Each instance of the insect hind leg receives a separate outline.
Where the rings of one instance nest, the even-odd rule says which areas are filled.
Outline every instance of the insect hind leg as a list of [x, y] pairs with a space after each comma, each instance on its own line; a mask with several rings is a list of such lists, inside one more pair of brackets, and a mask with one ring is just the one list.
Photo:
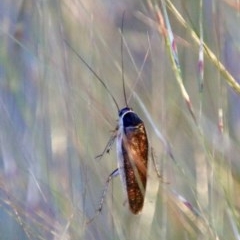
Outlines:
[[101, 200], [98, 208], [96, 209], [95, 214], [92, 218], [87, 221], [87, 224], [91, 223], [96, 217], [96, 216], [100, 214], [102, 210], [105, 197], [106, 197], [106, 192], [107, 194], [109, 184], [113, 178], [119, 175], [119, 170], [118, 168], [114, 170], [108, 177], [105, 184], [104, 191], [103, 189]]

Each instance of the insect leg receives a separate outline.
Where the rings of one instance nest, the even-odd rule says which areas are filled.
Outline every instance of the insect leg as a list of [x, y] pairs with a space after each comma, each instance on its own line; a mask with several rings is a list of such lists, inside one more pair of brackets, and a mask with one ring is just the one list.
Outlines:
[[159, 170], [159, 167], [158, 169], [154, 156], [154, 152], [152, 147], [151, 149], [151, 158], [152, 158], [155, 171], [156, 171], [157, 177], [161, 179], [162, 183], [169, 184], [169, 182], [163, 180], [162, 175]]
[[91, 223], [95, 218], [102, 210], [103, 205], [106, 194], [108, 190], [109, 183], [111, 182], [112, 178], [113, 178], [119, 175], [119, 170], [118, 168], [114, 170], [108, 177], [105, 184], [104, 191], [103, 189], [101, 200], [99, 206], [96, 210], [95, 215], [89, 220], [88, 220], [87, 224]]
[[109, 153], [114, 142], [116, 138], [117, 134], [117, 127], [114, 131], [114, 133], [109, 140], [102, 153], [96, 156], [95, 159], [97, 159], [101, 160], [101, 159], [104, 155], [105, 153]]

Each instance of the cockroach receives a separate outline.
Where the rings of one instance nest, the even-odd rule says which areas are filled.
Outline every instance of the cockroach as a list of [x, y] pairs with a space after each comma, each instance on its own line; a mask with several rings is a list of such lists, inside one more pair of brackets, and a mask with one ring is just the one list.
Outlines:
[[[68, 46], [81, 60], [96, 78], [103, 86], [111, 97], [118, 110], [118, 124], [114, 135], [112, 136], [102, 154], [96, 156], [101, 158], [103, 154], [110, 151], [111, 146], [116, 139], [117, 158], [118, 162], [118, 168], [116, 169], [108, 176], [102, 196], [101, 201], [95, 215], [89, 222], [93, 220], [97, 214], [101, 212], [106, 193], [110, 182], [113, 177], [120, 175], [124, 190], [127, 194], [127, 198], [130, 210], [133, 214], [137, 214], [143, 209], [147, 180], [148, 158], [148, 139], [144, 123], [138, 115], [128, 105], [126, 95], [124, 76], [124, 72], [122, 75], [123, 90], [125, 102], [125, 106], [121, 110], [116, 100], [104, 81], [100, 78], [89, 64], [66, 42]], [[123, 40], [121, 36], [121, 53], [123, 50]], [[123, 34], [123, 19], [122, 24], [121, 35]], [[122, 58], [122, 73], [123, 71], [123, 56]]]

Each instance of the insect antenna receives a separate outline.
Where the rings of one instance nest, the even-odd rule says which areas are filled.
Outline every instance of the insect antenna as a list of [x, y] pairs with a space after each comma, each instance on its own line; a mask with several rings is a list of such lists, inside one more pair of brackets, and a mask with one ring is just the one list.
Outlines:
[[65, 40], [66, 45], [73, 51], [76, 55], [86, 66], [91, 72], [99, 81], [103, 86], [105, 88], [109, 95], [112, 99], [118, 110], [119, 113], [120, 110], [119, 106], [116, 100], [111, 92], [108, 88], [104, 81], [100, 78], [90, 65], [91, 64], [88, 64], [80, 54]]
[[121, 60], [122, 76], [122, 80], [124, 99], [126, 106], [127, 108], [128, 106], [126, 94], [125, 82], [124, 73], [124, 68], [123, 53], [123, 29], [124, 23], [125, 11], [124, 11], [122, 16], [121, 29]]

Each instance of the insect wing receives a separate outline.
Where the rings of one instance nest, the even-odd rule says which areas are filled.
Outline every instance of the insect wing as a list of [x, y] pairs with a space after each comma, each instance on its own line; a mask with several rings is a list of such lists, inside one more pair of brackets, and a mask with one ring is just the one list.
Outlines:
[[128, 197], [129, 206], [132, 213], [137, 214], [142, 209], [144, 202], [144, 198], [147, 179], [147, 172], [148, 150], [148, 143], [146, 131], [143, 123], [141, 119], [132, 111], [127, 111], [120, 119], [120, 123], [117, 146], [118, 150], [118, 155], [120, 175], [124, 184]]

